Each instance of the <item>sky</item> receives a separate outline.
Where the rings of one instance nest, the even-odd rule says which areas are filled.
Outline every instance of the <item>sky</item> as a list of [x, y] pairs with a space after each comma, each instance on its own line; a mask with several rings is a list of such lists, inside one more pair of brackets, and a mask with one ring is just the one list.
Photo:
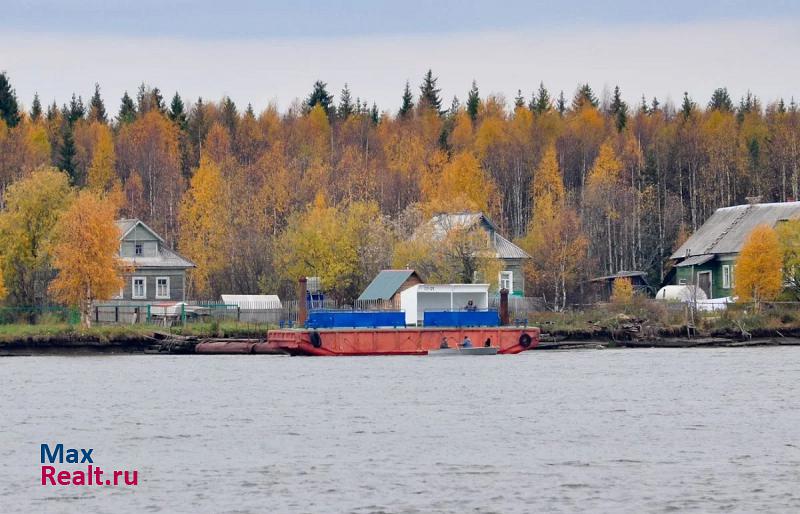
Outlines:
[[419, 1], [390, 2], [375, 0], [278, 2], [249, 0], [114, 1], [12, 0], [0, 18], [0, 70], [6, 71], [22, 103], [28, 107], [36, 91], [44, 103], [67, 101], [73, 92], [87, 98], [99, 82], [108, 109], [116, 114], [123, 91], [133, 94], [141, 82], [159, 87], [167, 98], [177, 91], [189, 102], [201, 97], [215, 101], [228, 94], [239, 106], [251, 102], [258, 111], [274, 101], [283, 111], [296, 99], [308, 95], [315, 80], [324, 80], [335, 97], [347, 81], [354, 97], [376, 103], [381, 110], [396, 111], [407, 79], [415, 90], [427, 68], [433, 70], [447, 105], [455, 94], [463, 101], [474, 79], [483, 93], [502, 93], [510, 103], [520, 88], [527, 98], [542, 80], [554, 95], [563, 90], [569, 98], [580, 83], [589, 83], [599, 95], [618, 84], [629, 103], [638, 103], [642, 95], [679, 103], [684, 91], [703, 105], [716, 87], [727, 86], [735, 100], [750, 90], [765, 101], [800, 97], [800, 1], [724, 1], [653, 0], [589, 1]]

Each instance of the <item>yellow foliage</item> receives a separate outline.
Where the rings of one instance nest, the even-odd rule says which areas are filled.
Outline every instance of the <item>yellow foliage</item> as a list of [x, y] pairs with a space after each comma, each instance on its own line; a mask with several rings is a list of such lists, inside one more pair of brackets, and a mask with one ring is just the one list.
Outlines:
[[784, 278], [784, 283], [791, 291], [794, 295], [795, 299], [800, 299], [800, 219], [793, 219], [779, 223], [775, 229], [778, 236], [783, 260], [782, 267]]
[[50, 263], [49, 249], [54, 227], [60, 215], [70, 202], [72, 191], [66, 174], [54, 168], [40, 168], [25, 178], [9, 186], [4, 197], [6, 207], [0, 216], [0, 264], [2, 268], [3, 282], [14, 303], [25, 305], [34, 304], [36, 293], [36, 273], [45, 273]]
[[350, 300], [365, 286], [364, 279], [371, 276], [388, 263], [388, 248], [392, 246], [376, 202], [353, 202], [343, 209], [336, 206], [329, 206], [323, 194], [318, 193], [314, 201], [308, 204], [306, 209], [290, 217], [288, 226], [278, 241], [277, 256], [286, 281], [293, 282], [303, 276], [318, 276], [324, 290], [335, 298]]
[[112, 135], [110, 128], [106, 125], [102, 124], [98, 124], [97, 137], [94, 147], [94, 151], [88, 173], [88, 185], [90, 189], [99, 192], [104, 192], [110, 190], [117, 183], [115, 167], [116, 161], [116, 157]]
[[189, 271], [188, 294], [202, 297], [215, 293], [212, 282], [214, 275], [224, 267], [226, 260], [226, 241], [228, 230], [227, 209], [219, 207], [226, 205], [226, 193], [220, 167], [205, 154], [201, 158], [200, 165], [192, 178], [189, 189], [185, 194], [180, 206], [179, 219], [181, 226], [181, 236], [179, 240], [179, 247], [184, 254], [195, 263], [197, 267]]
[[618, 278], [613, 281], [612, 292], [610, 300], [613, 304], [626, 305], [631, 303], [634, 295], [634, 291], [631, 279], [623, 276], [622, 278]]
[[612, 188], [618, 185], [620, 180], [623, 167], [615, 152], [611, 143], [608, 141], [601, 145], [598, 155], [589, 174], [587, 181], [587, 187], [591, 189]]
[[118, 292], [123, 285], [121, 275], [124, 269], [118, 255], [120, 233], [115, 221], [118, 208], [114, 201], [87, 190], [81, 192], [59, 220], [55, 230], [55, 243], [53, 249], [53, 264], [58, 273], [49, 288], [58, 300], [68, 305], [77, 306], [80, 310], [83, 323], [88, 327], [91, 323], [91, 309], [93, 301], [109, 299]]
[[774, 300], [780, 294], [782, 286], [782, 259], [780, 243], [776, 231], [767, 225], [759, 225], [753, 229], [746, 239], [736, 262], [735, 294], [738, 296], [737, 301], [746, 302], [754, 302], [757, 306], [760, 302]]
[[539, 208], [539, 202], [548, 197], [553, 204], [559, 204], [564, 200], [565, 194], [563, 182], [559, 169], [557, 159], [555, 145], [552, 144], [547, 147], [536, 171], [532, 183], [532, 196], [535, 210]]
[[452, 212], [469, 211], [488, 212], [495, 193], [494, 185], [486, 176], [475, 156], [469, 152], [464, 152], [454, 156], [442, 169], [441, 173], [428, 175], [427, 179], [423, 185], [423, 191], [427, 206], [426, 212], [430, 214], [434, 212]]

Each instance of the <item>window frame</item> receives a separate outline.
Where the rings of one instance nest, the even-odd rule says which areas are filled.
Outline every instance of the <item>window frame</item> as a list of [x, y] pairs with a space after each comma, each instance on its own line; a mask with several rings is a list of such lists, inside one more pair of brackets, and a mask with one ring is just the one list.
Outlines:
[[507, 279], [508, 281], [509, 287], [505, 288], [510, 292], [513, 292], [513, 271], [509, 270], [499, 271], [499, 289], [503, 289], [504, 275], [507, 275]]
[[[131, 299], [147, 299], [147, 281], [146, 276], [132, 276], [131, 279], [132, 292]], [[141, 279], [142, 283], [142, 295], [136, 295], [136, 281]]]
[[137, 258], [138, 257], [144, 256], [144, 248], [143, 243], [139, 243], [137, 242], [135, 243], [134, 244], [134, 254]]
[[732, 284], [731, 283], [731, 265], [723, 264], [721, 272], [722, 274], [722, 289], [730, 289]]
[[[170, 277], [168, 276], [160, 276], [155, 278], [155, 299], [171, 299]], [[164, 280], [166, 281], [166, 295], [159, 294], [159, 281]]]

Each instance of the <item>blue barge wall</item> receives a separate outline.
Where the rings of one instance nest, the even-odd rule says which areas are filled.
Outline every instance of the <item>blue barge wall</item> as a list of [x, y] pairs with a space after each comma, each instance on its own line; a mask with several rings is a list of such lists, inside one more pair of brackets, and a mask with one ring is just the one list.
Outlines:
[[488, 327], [499, 326], [500, 322], [498, 311], [489, 310], [491, 311], [424, 311], [424, 326], [447, 327], [481, 326]]
[[306, 323], [306, 327], [311, 328], [367, 328], [390, 327], [405, 327], [405, 314], [401, 311], [332, 311], [316, 310], [310, 312]]

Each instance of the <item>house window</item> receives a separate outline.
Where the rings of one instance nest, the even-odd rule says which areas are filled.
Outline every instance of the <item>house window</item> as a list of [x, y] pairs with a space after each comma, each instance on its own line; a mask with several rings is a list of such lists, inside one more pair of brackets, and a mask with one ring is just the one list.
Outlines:
[[170, 281], [169, 277], [156, 277], [156, 293], [155, 297], [158, 299], [170, 299]]
[[124, 288], [120, 288], [119, 293], [112, 298], [116, 299], [123, 299], [124, 295]]
[[730, 289], [731, 285], [731, 265], [722, 265], [722, 288], [726, 289]]
[[141, 243], [135, 243], [135, 255], [138, 256], [142, 256], [143, 254], [143, 244]]
[[499, 285], [500, 289], [506, 289], [509, 291], [513, 291], [513, 271], [502, 271], [499, 275]]
[[685, 279], [679, 279], [678, 284], [681, 285], [685, 285], [687, 284], [687, 280]]
[[736, 265], [732, 265], [731, 267], [730, 280], [730, 284], [731, 288], [735, 288], [735, 281]]
[[146, 299], [146, 281], [145, 277], [132, 277], [132, 299]]

